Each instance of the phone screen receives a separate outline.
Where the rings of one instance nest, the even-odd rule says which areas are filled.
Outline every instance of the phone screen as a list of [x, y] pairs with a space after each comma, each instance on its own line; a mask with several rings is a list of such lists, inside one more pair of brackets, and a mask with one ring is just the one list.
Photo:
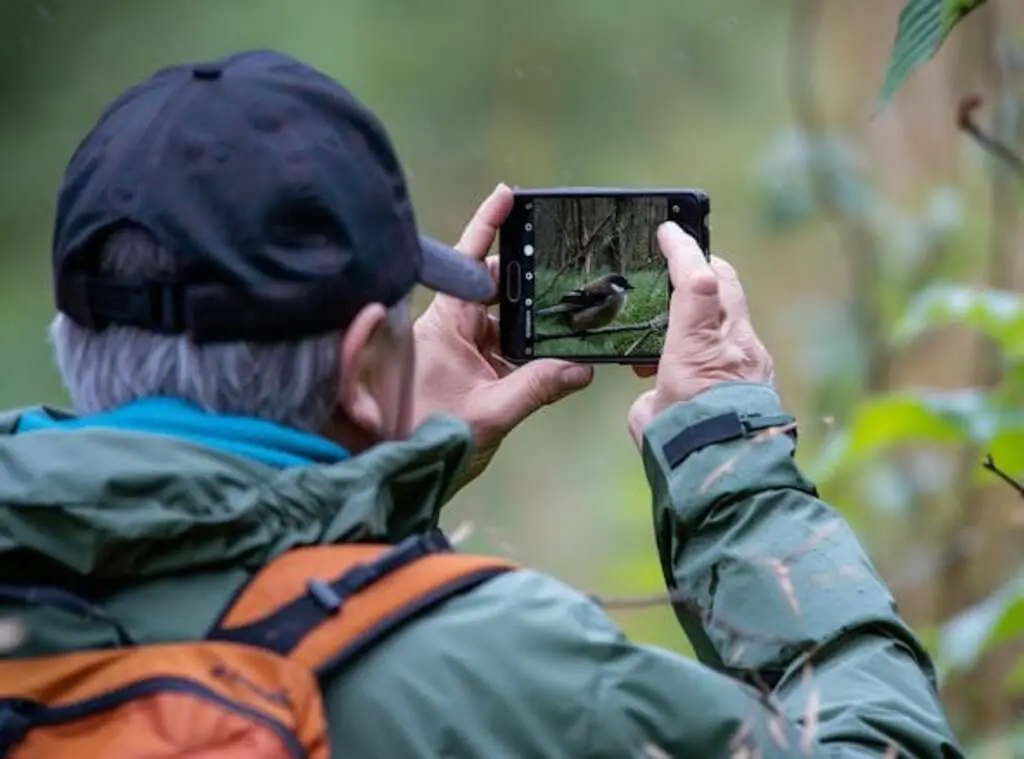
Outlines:
[[657, 245], [656, 230], [666, 220], [676, 221], [707, 250], [708, 197], [703, 191], [569, 190], [517, 191], [515, 206], [501, 232], [503, 298], [501, 319], [503, 352], [514, 361], [550, 357], [587, 362], [651, 363], [660, 357], [665, 337], [671, 287], [666, 262]]

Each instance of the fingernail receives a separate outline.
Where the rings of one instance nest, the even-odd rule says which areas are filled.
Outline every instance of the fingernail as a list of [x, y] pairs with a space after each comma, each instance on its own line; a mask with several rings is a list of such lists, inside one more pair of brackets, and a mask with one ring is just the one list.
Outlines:
[[506, 189], [508, 189], [508, 186], [503, 182], [499, 181], [495, 187], [495, 192], [500, 191]]
[[672, 221], [666, 221], [659, 226], [658, 233], [672, 239], [672, 243], [689, 249], [697, 247], [695, 239], [676, 223]]
[[573, 364], [563, 369], [561, 375], [562, 380], [564, 384], [573, 387], [581, 387], [587, 384], [591, 381], [593, 373], [593, 368], [587, 365]]
[[697, 240], [690, 234], [675, 222], [671, 221], [667, 221], [661, 226], [665, 226], [668, 232], [689, 242], [696, 244]]

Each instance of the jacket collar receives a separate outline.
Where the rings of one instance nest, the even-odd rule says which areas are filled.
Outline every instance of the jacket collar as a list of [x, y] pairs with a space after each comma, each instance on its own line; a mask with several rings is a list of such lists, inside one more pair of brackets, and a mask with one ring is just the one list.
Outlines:
[[[471, 450], [472, 439], [468, 426], [451, 416], [434, 416], [422, 424], [408, 440], [383, 444], [336, 464], [280, 469], [189, 441], [159, 435], [114, 429], [42, 430], [24, 435], [11, 435], [24, 411], [0, 413], [0, 581], [37, 582], [88, 578], [92, 581], [122, 581], [229, 564], [252, 569], [295, 546], [352, 541], [395, 541], [436, 526], [442, 506], [452, 497]], [[56, 415], [67, 414], [54, 409], [36, 408]]]

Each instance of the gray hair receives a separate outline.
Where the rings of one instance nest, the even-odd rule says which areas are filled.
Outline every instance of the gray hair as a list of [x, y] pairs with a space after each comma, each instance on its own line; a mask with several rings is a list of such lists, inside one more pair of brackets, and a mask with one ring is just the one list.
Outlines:
[[[257, 417], [316, 434], [324, 431], [336, 406], [341, 359], [341, 333], [334, 333], [288, 343], [234, 343], [195, 345], [183, 336], [168, 336], [130, 327], [110, 326], [99, 332], [82, 327], [60, 312], [52, 321], [49, 331], [58, 369], [75, 410], [80, 414], [103, 412], [144, 397], [167, 396], [185, 399], [211, 412]], [[127, 276], [168, 277], [175, 273], [174, 257], [142, 230], [126, 229], [112, 234], [100, 254], [100, 270]], [[412, 317], [409, 297], [389, 309], [387, 326], [396, 333], [406, 329]]]

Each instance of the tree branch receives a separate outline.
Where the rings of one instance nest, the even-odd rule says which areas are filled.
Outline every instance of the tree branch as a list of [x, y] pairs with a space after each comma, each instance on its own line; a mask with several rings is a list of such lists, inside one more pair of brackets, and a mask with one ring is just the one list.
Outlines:
[[[537, 296], [536, 300], [541, 303], [549, 295], [565, 272], [586, 258], [597, 244], [603, 231], [613, 221], [610, 215], [605, 217], [593, 231], [586, 240], [579, 240], [582, 244], [575, 257], [569, 259], [564, 262], [548, 282], [545, 290]], [[565, 237], [563, 228], [563, 238]], [[567, 246], [571, 243], [567, 242]]]
[[664, 324], [658, 324], [650, 327], [632, 343], [630, 345], [624, 352], [624, 356], [632, 356], [638, 348], [651, 336], [657, 332], [664, 331], [667, 327], [667, 319]]
[[1024, 485], [1019, 481], [998, 467], [992, 455], [988, 454], [982, 464], [983, 468], [991, 472], [1011, 487], [1022, 498], [1024, 498]]
[[685, 597], [677, 590], [668, 592], [610, 598], [592, 594], [588, 597], [605, 610], [631, 610], [668, 605], [681, 608], [702, 620], [705, 626], [717, 628], [729, 638], [732, 643], [749, 642], [767, 645], [788, 645], [792, 643], [790, 639], [779, 636], [766, 635], [755, 630], [741, 628], [732, 624]]
[[959, 128], [973, 138], [979, 146], [991, 155], [999, 159], [1020, 176], [1024, 176], [1024, 159], [1004, 143], [981, 128], [974, 118], [977, 111], [983, 103], [982, 96], [975, 94], [964, 96], [959, 103], [957, 111], [957, 123]]
[[551, 340], [573, 338], [584, 338], [599, 335], [618, 334], [645, 330], [650, 331], [666, 328], [668, 323], [668, 313], [666, 312], [644, 322], [625, 325], [619, 325], [606, 327], [588, 331], [578, 331], [562, 333], [537, 333], [534, 338], [534, 344]]

